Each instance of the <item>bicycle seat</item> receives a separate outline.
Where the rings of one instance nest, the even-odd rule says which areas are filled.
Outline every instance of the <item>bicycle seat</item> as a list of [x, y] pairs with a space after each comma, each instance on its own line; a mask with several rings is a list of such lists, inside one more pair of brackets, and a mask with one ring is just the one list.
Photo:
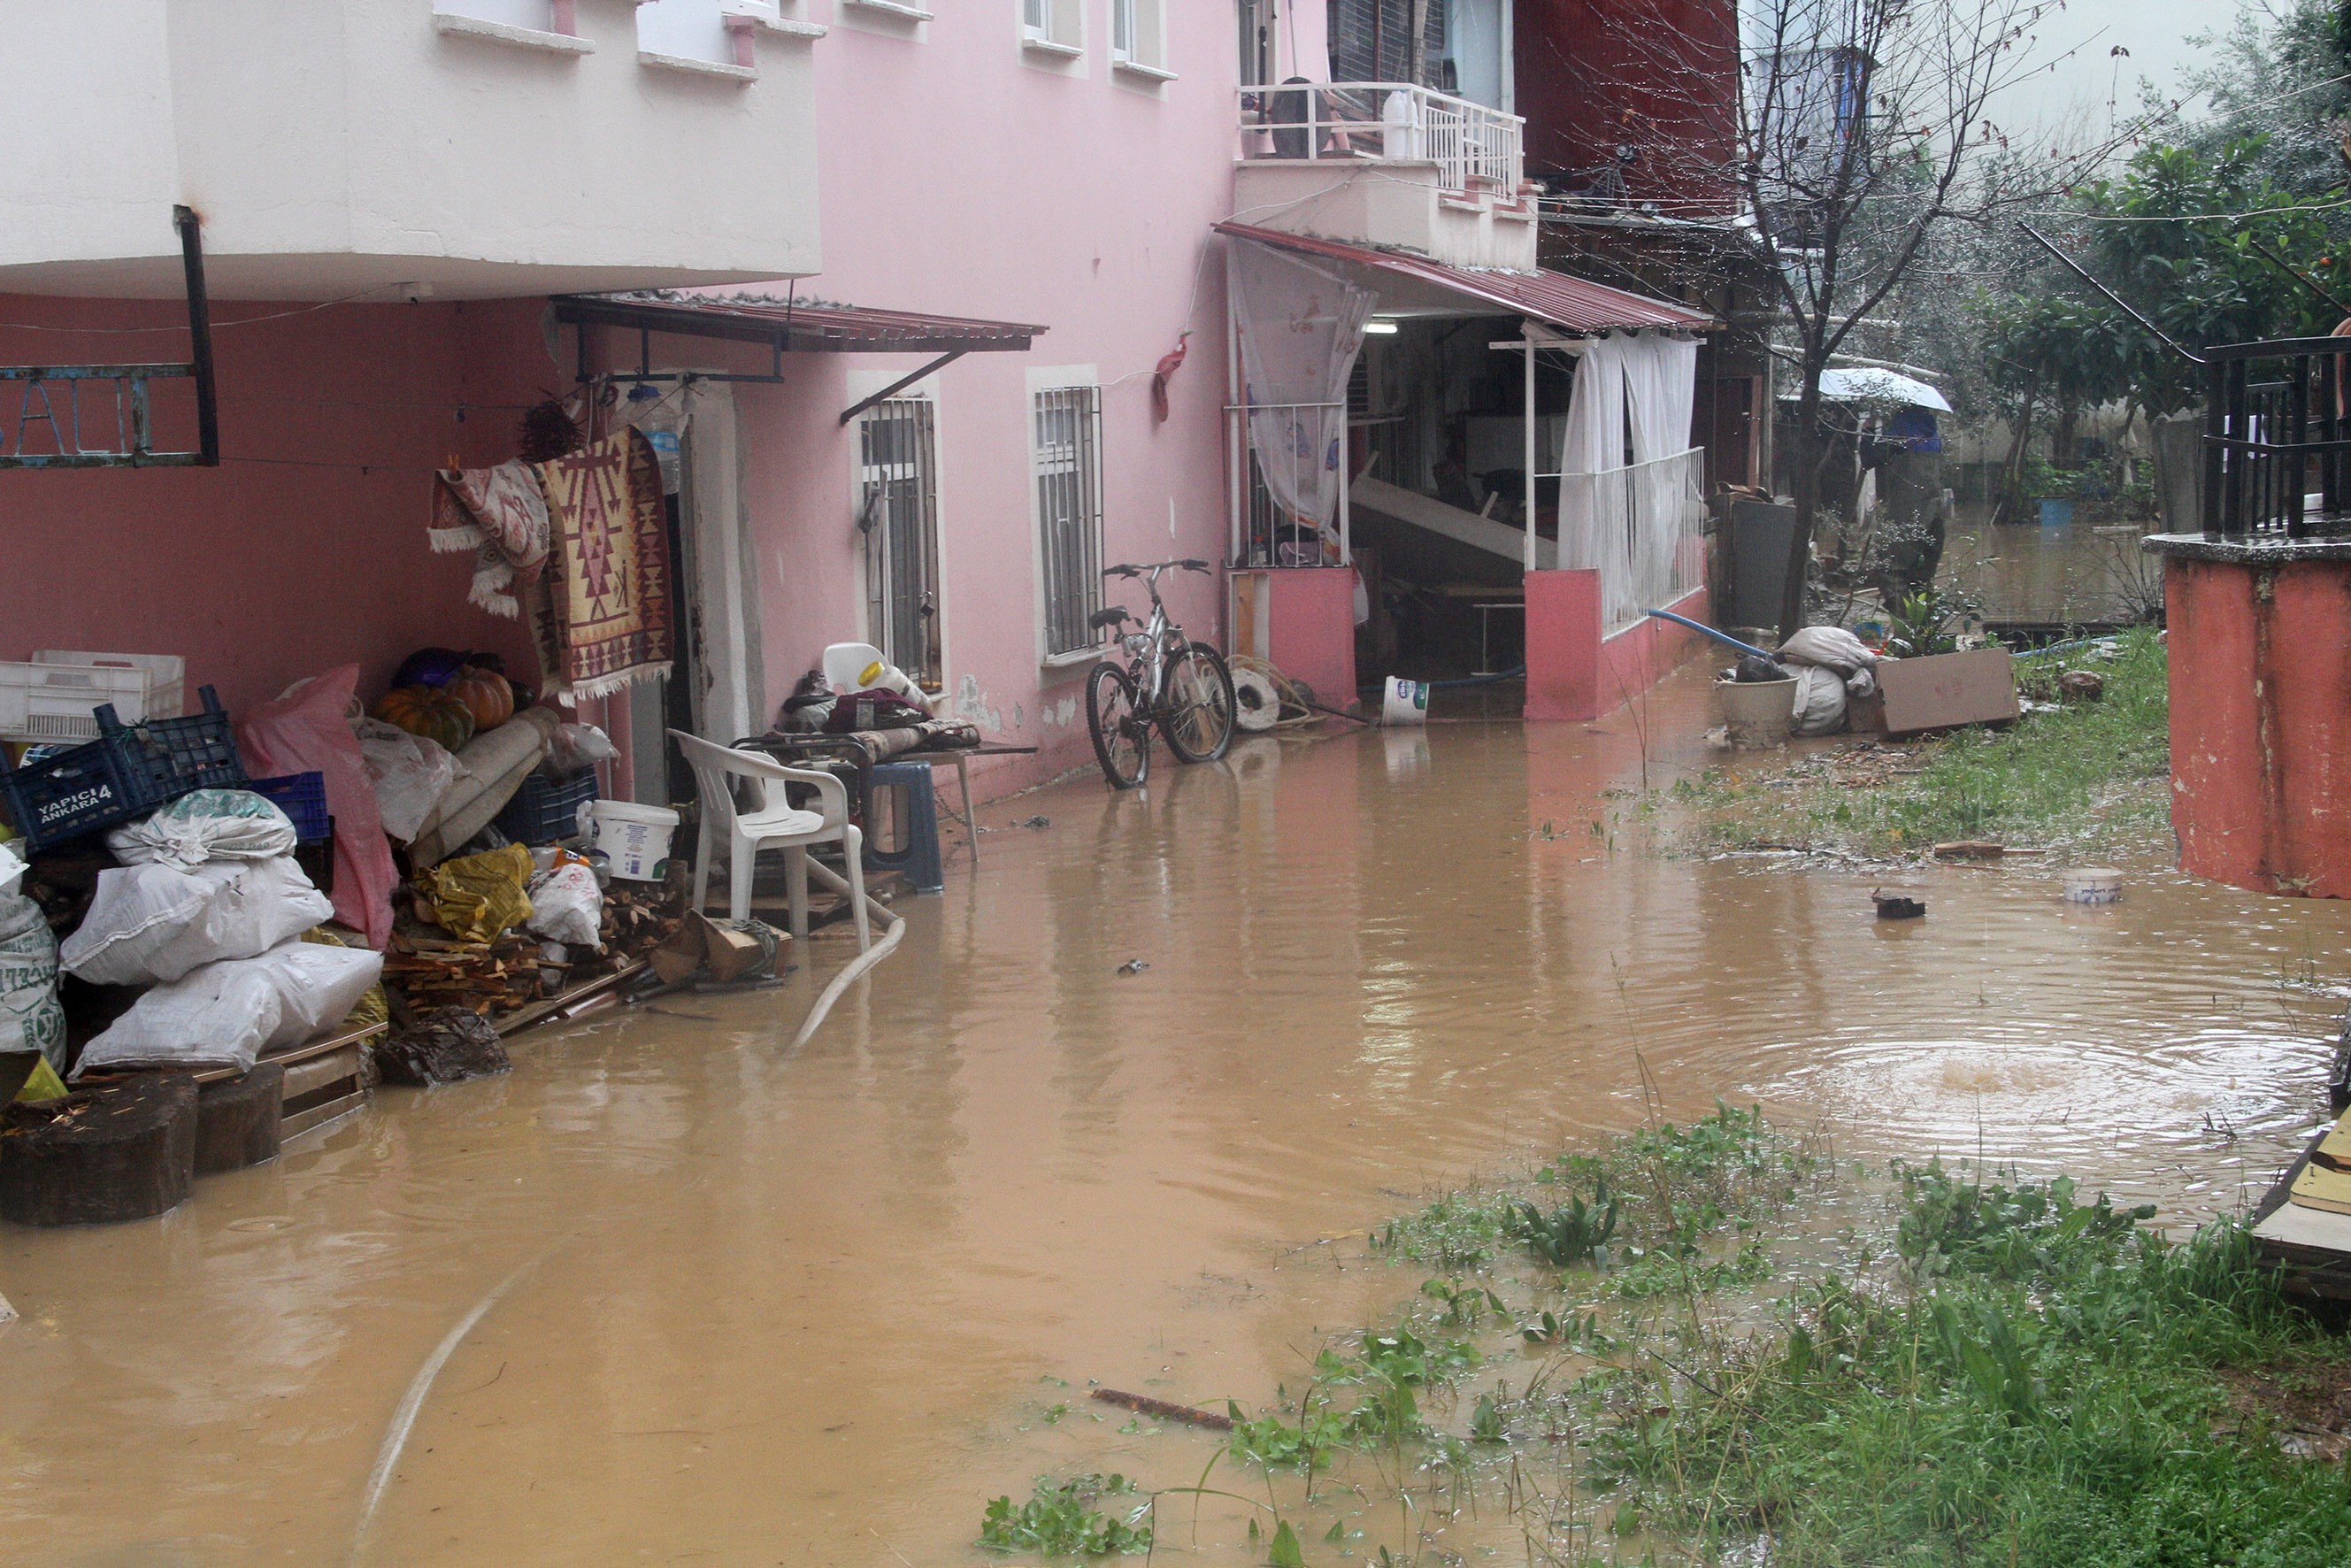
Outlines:
[[1130, 612], [1123, 607], [1112, 606], [1097, 612], [1089, 617], [1087, 623], [1091, 629], [1099, 630], [1114, 627], [1130, 617]]

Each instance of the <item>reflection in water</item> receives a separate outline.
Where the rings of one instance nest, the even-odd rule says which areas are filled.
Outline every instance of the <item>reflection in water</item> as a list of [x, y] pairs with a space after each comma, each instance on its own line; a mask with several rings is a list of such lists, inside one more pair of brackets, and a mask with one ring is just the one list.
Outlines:
[[[1085, 1379], [1194, 1402], [1266, 1399], [1327, 1332], [1387, 1311], [1420, 1280], [1343, 1243], [1424, 1190], [1635, 1124], [1644, 1068], [1675, 1117], [1752, 1097], [1783, 1119], [1829, 1118], [1846, 1153], [1973, 1155], [2057, 1166], [2192, 1220], [2274, 1170], [2317, 1111], [2336, 997], [2311, 983], [2347, 967], [2340, 905], [2247, 895], [2142, 866], [2111, 909], [2064, 905], [2056, 866], [1918, 870], [1896, 879], [1930, 905], [1925, 922], [1881, 928], [1856, 873], [1645, 858], [1608, 837], [1603, 789], [1698, 763], [1704, 671], [1689, 669], [1642, 709], [1591, 727], [1462, 726], [1248, 745], [1222, 766], [1160, 770], [1147, 791], [1113, 796], [1090, 779], [1019, 803], [1052, 826], [992, 833], [983, 868], [954, 872], [945, 896], [906, 900], [907, 946], [799, 1054], [784, 1051], [809, 989], [695, 999], [715, 1023], [613, 1012], [519, 1040], [510, 1079], [431, 1092], [385, 1091], [371, 1111], [261, 1169], [211, 1180], [164, 1221], [85, 1232], [0, 1232], [0, 1285], [27, 1316], [0, 1336], [0, 1560], [26, 1563], [214, 1563], [346, 1560], [370, 1469], [402, 1393], [436, 1344], [504, 1279], [541, 1258], [460, 1343], [423, 1405], [363, 1552], [366, 1562], [965, 1562], [984, 1499], [1071, 1464], [1188, 1485], [1207, 1460], [1206, 1439], [1092, 1420]], [[1202, 1554], [1237, 1566], [1262, 1557], [1209, 1511]], [[815, 968], [840, 961], [842, 938], [820, 937]]]
[[2158, 525], [2080, 521], [2063, 528], [2043, 528], [2031, 523], [1992, 526], [1982, 505], [1961, 507], [1946, 549], [1941, 575], [1980, 597], [1987, 618], [2000, 622], [2131, 623], [2145, 618], [2148, 608], [2160, 604], [2161, 562], [2139, 550], [2139, 538]]

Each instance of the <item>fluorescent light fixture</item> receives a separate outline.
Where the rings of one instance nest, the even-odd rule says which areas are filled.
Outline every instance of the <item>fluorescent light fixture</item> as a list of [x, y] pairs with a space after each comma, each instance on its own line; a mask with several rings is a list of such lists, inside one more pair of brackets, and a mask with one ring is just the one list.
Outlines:
[[1394, 335], [1399, 330], [1397, 322], [1390, 320], [1373, 319], [1366, 322], [1364, 329], [1367, 334]]

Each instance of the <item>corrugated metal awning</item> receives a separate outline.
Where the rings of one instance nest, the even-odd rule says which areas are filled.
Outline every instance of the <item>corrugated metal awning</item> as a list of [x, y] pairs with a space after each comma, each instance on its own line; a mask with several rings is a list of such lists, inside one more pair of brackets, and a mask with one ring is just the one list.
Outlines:
[[1048, 329], [1041, 326], [746, 295], [707, 296], [656, 293], [560, 296], [549, 301], [557, 322], [761, 343], [779, 352], [909, 352], [1022, 351]]
[[1490, 307], [1493, 312], [1531, 317], [1572, 333], [1646, 329], [1685, 331], [1717, 329], [1720, 324], [1704, 312], [1551, 270], [1522, 271], [1457, 267], [1407, 253], [1381, 250], [1234, 223], [1218, 223], [1216, 229], [1229, 236], [1369, 268], [1394, 278]]

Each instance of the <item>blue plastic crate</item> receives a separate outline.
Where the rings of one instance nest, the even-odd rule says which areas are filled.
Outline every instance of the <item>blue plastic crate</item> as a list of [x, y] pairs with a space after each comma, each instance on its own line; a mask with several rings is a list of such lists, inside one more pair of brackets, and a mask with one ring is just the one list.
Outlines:
[[247, 784], [228, 718], [211, 686], [202, 688], [204, 713], [124, 727], [110, 704], [95, 708], [100, 738], [14, 768], [0, 749], [0, 798], [5, 798], [11, 821], [34, 853], [138, 817], [199, 788], [241, 788]]
[[328, 840], [331, 833], [323, 772], [313, 771], [252, 780], [246, 788], [272, 801], [293, 821], [299, 842], [311, 843]]
[[530, 845], [550, 844], [578, 836], [577, 814], [580, 804], [599, 799], [598, 779], [592, 767], [561, 776], [550, 776], [541, 769], [529, 774], [495, 820], [495, 825], [511, 841]]

